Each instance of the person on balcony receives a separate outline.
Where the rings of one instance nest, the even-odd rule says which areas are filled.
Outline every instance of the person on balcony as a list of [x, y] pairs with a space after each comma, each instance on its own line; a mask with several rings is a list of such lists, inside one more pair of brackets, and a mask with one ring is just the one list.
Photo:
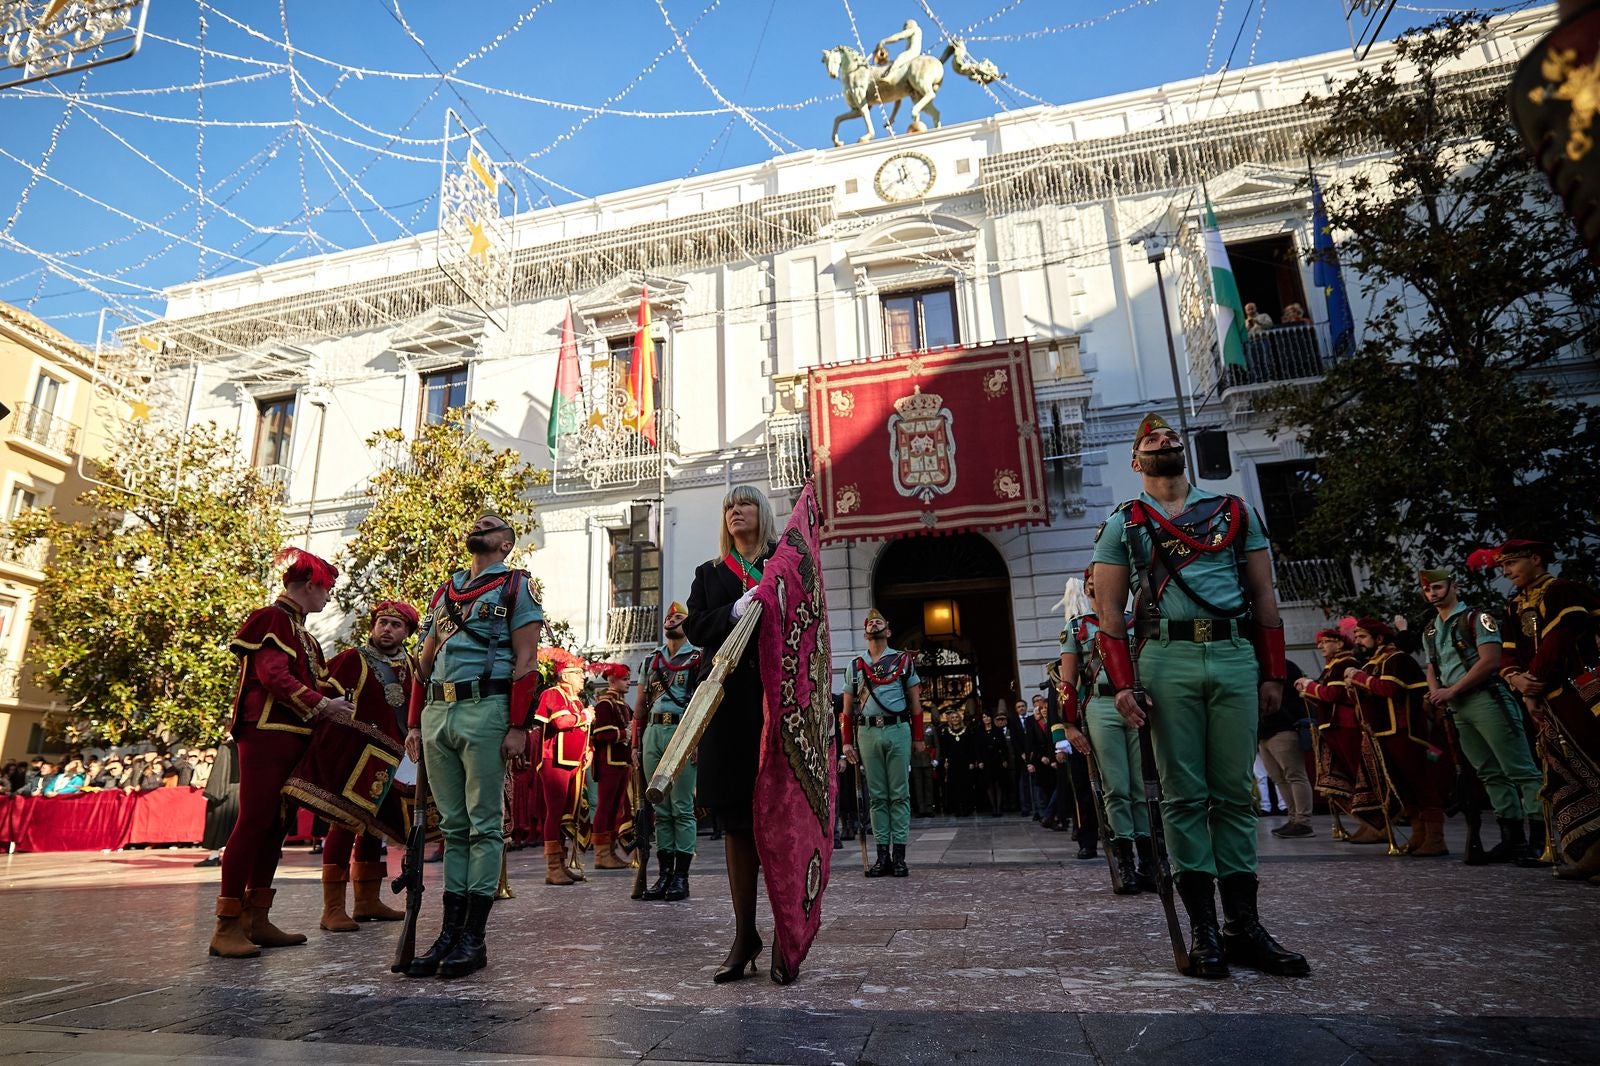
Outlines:
[[1257, 303], [1249, 302], [1244, 305], [1245, 322], [1248, 334], [1253, 337], [1258, 335], [1266, 330], [1273, 328], [1274, 322], [1270, 315], [1258, 309]]
[[1309, 326], [1311, 323], [1302, 305], [1298, 303], [1290, 303], [1284, 307], [1281, 326]]

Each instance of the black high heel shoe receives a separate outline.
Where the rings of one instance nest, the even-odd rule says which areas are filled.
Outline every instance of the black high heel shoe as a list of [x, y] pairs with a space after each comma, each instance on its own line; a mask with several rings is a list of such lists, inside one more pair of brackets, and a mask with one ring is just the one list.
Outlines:
[[725, 983], [742, 979], [755, 973], [756, 969], [756, 960], [764, 946], [763, 942], [758, 938], [749, 954], [738, 960], [724, 964], [713, 975], [713, 983]]

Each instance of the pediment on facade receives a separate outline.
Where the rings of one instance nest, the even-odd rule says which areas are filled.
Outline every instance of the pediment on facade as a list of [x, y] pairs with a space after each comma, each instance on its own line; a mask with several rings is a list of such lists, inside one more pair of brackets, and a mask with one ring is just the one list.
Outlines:
[[853, 268], [857, 271], [907, 262], [924, 263], [930, 260], [962, 261], [970, 259], [979, 239], [979, 230], [965, 221], [945, 215], [925, 215], [912, 218], [892, 219], [860, 235], [848, 246], [847, 255]]
[[229, 365], [229, 381], [246, 388], [253, 394], [277, 393], [309, 383], [312, 352], [283, 342], [260, 347], [244, 353]]
[[1241, 211], [1252, 212], [1265, 206], [1289, 203], [1302, 203], [1310, 198], [1305, 171], [1255, 164], [1242, 164], [1207, 182], [1207, 191], [1219, 216]]
[[609, 332], [620, 322], [635, 323], [641, 294], [647, 291], [653, 318], [671, 321], [678, 318], [688, 291], [688, 284], [682, 280], [653, 274], [631, 271], [619, 275], [594, 289], [574, 303], [574, 312], [592, 331]]
[[401, 324], [389, 341], [389, 350], [408, 356], [415, 365], [459, 361], [469, 358], [478, 352], [486, 323], [482, 315], [456, 308], [436, 307]]

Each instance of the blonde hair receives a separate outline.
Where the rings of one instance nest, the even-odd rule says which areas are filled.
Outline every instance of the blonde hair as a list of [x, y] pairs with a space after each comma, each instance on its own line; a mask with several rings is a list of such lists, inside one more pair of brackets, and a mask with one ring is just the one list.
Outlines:
[[724, 498], [719, 512], [722, 518], [719, 528], [719, 559], [725, 558], [735, 547], [732, 536], [727, 529], [726, 518], [727, 511], [736, 504], [749, 503], [757, 506], [758, 516], [757, 538], [764, 548], [777, 540], [777, 524], [771, 504], [763, 492], [752, 485], [740, 485], [732, 487]]

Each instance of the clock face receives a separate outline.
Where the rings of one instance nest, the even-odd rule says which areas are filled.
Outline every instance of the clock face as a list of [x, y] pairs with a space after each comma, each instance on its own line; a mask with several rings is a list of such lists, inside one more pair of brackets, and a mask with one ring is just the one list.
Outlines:
[[936, 173], [932, 161], [919, 153], [907, 152], [891, 156], [878, 169], [875, 179], [875, 188], [880, 197], [888, 201], [902, 201], [922, 197], [931, 189]]

